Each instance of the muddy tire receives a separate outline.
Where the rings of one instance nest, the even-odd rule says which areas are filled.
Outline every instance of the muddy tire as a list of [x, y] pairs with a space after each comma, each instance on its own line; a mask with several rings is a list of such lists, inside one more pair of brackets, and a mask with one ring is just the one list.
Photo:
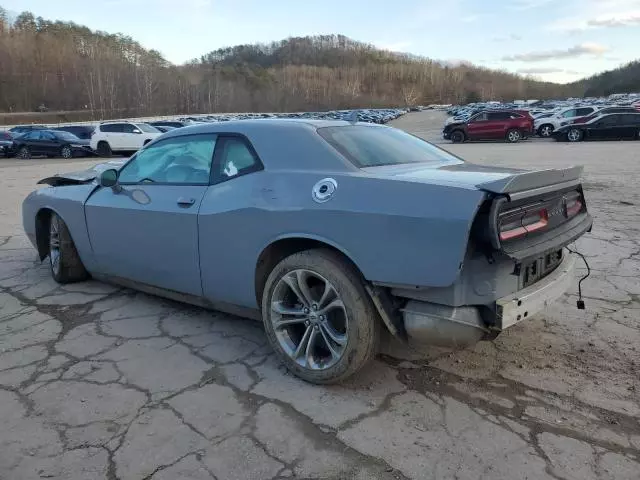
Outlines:
[[307, 382], [318, 384], [329, 384], [343, 381], [363, 368], [374, 356], [378, 350], [381, 320], [364, 287], [364, 280], [355, 267], [338, 254], [327, 249], [313, 249], [294, 254], [281, 261], [268, 276], [262, 296], [262, 316], [268, 340], [280, 359], [291, 372]]
[[111, 157], [112, 155], [112, 150], [109, 144], [105, 141], [100, 141], [97, 146], [97, 152], [99, 156], [106, 157]]
[[89, 275], [81, 261], [67, 226], [64, 222], [56, 213], [52, 213], [49, 222], [49, 263], [52, 276], [56, 282], [63, 284], [81, 281], [87, 279]]
[[454, 143], [463, 143], [465, 140], [465, 136], [463, 132], [459, 130], [455, 130], [457, 131], [452, 132], [450, 137], [453, 144]]

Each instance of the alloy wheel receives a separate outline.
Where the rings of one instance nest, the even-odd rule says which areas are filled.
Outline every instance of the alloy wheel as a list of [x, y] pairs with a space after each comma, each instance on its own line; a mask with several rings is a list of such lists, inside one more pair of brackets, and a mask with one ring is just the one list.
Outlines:
[[581, 137], [581, 135], [580, 131], [576, 129], [573, 129], [568, 132], [567, 137], [571, 142], [579, 141]]
[[68, 159], [72, 157], [72, 151], [70, 147], [66, 146], [62, 149], [61, 153], [63, 158]]
[[552, 131], [552, 127], [550, 125], [546, 125], [540, 128], [540, 135], [543, 137], [548, 137], [551, 135]]
[[508, 140], [511, 142], [517, 142], [520, 138], [520, 132], [516, 130], [515, 130], [508, 132]]
[[60, 228], [59, 221], [57, 215], [53, 215], [50, 222], [49, 237], [49, 253], [51, 268], [54, 274], [59, 274], [60, 270]]
[[20, 150], [18, 155], [20, 159], [28, 159], [30, 158], [30, 154], [29, 150], [25, 147], [22, 147]]
[[271, 313], [270, 318], [277, 339], [284, 352], [301, 367], [313, 370], [323, 370], [329, 368], [339, 361], [343, 354], [348, 340], [348, 318], [345, 306], [336, 289], [327, 279], [312, 271], [305, 269], [297, 269], [287, 273], [278, 281], [271, 297]]

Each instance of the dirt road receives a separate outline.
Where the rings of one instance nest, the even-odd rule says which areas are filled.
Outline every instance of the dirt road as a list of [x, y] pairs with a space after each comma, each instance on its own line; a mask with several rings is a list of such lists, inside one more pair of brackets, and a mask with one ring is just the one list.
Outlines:
[[[7, 479], [231, 479], [314, 478], [343, 479], [640, 479], [640, 192], [640, 142], [565, 144], [531, 140], [521, 144], [467, 144], [444, 147], [469, 160], [485, 164], [533, 168], [584, 164], [588, 204], [596, 220], [593, 232], [578, 244], [594, 271], [584, 286], [587, 311], [575, 309], [576, 291], [539, 316], [518, 325], [492, 343], [483, 342], [468, 350], [415, 352], [392, 343], [371, 368], [350, 383], [331, 387], [310, 386], [287, 374], [272, 356], [259, 323], [214, 313], [95, 282], [57, 286], [21, 232], [20, 203], [38, 179], [58, 171], [77, 170], [96, 161], [0, 163], [0, 478]], [[396, 121], [394, 125], [438, 142], [443, 116], [435, 112], [412, 113]]]

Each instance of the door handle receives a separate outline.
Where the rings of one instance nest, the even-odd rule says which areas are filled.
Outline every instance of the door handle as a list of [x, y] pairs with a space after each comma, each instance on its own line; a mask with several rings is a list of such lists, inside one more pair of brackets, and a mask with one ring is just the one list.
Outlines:
[[181, 197], [177, 200], [177, 204], [181, 207], [182, 207], [186, 208], [191, 206], [195, 203], [195, 199], [193, 198], [187, 198]]

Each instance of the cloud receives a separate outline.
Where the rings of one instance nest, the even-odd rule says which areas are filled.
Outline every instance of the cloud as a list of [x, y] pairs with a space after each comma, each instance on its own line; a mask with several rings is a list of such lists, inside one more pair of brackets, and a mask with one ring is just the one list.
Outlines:
[[558, 59], [572, 58], [587, 55], [600, 55], [608, 51], [608, 48], [598, 44], [592, 43], [586, 43], [574, 46], [564, 50], [554, 50], [531, 52], [502, 57], [502, 61], [511, 61], [534, 62]]
[[498, 37], [494, 37], [493, 36], [492, 41], [497, 42], [503, 42], [516, 41], [520, 41], [524, 38], [523, 37], [517, 34], [511, 34], [507, 36]]
[[627, 13], [596, 18], [587, 21], [587, 25], [590, 27], [602, 27], [606, 28], [631, 26], [636, 25], [640, 25], [640, 12], [635, 13], [631, 12]]
[[541, 75], [552, 74], [563, 73], [571, 75], [580, 75], [583, 73], [578, 71], [572, 70], [567, 70], [559, 68], [549, 67], [536, 67], [532, 68], [526, 68], [517, 70], [517, 73], [527, 75]]

